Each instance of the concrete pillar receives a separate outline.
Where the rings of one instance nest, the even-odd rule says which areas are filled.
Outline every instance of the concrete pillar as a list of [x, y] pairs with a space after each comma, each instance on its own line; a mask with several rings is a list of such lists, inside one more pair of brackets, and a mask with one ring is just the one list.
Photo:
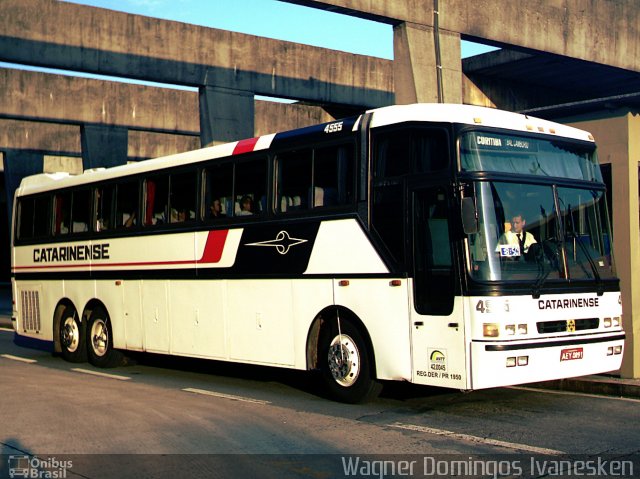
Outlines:
[[[438, 102], [439, 98], [446, 103], [462, 103], [462, 75], [460, 34], [440, 29], [437, 35], [432, 27], [404, 22], [394, 27], [394, 63], [395, 95], [397, 104], [406, 104], [418, 102]], [[439, 84], [442, 88], [439, 96]], [[441, 71], [441, 82], [438, 77]]]
[[612, 166], [612, 183], [616, 186], [614, 192], [613, 209], [614, 223], [616, 230], [614, 234], [615, 245], [626, 244], [629, 249], [628, 257], [618, 258], [617, 267], [621, 278], [622, 300], [625, 330], [627, 335], [621, 375], [626, 378], [640, 378], [640, 227], [639, 180], [640, 158], [640, 116], [628, 114], [626, 132], [628, 136], [628, 156]]
[[126, 164], [128, 155], [128, 129], [123, 127], [99, 125], [81, 125], [81, 146], [83, 162], [83, 168], [87, 169], [99, 167], [111, 167]]
[[593, 120], [575, 121], [571, 125], [590, 131], [595, 136], [598, 146], [599, 159], [602, 164], [611, 164], [612, 176], [612, 221], [616, 269], [619, 276], [622, 296], [623, 322], [626, 335], [625, 351], [620, 374], [626, 378], [640, 378], [640, 228], [639, 179], [640, 157], [640, 117], [621, 110], [613, 117]]
[[43, 171], [43, 166], [44, 156], [42, 152], [25, 150], [5, 150], [4, 155], [4, 171], [5, 189], [7, 197], [7, 212], [10, 226], [12, 219], [12, 211], [13, 199], [15, 191], [24, 177], [40, 173]]
[[199, 105], [200, 111], [200, 124], [201, 132], [200, 139], [202, 147], [253, 137], [254, 133], [254, 96], [252, 92], [214, 86], [204, 86], [199, 89], [200, 99]]

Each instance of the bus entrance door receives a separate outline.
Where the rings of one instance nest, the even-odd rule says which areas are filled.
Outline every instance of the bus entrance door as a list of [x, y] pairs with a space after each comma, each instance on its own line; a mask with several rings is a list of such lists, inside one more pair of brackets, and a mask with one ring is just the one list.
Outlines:
[[412, 200], [413, 286], [411, 303], [412, 381], [418, 384], [426, 384], [463, 389], [467, 389], [464, 307], [462, 297], [456, 295], [456, 279], [449, 228], [449, 215], [451, 210], [444, 185], [413, 191]]

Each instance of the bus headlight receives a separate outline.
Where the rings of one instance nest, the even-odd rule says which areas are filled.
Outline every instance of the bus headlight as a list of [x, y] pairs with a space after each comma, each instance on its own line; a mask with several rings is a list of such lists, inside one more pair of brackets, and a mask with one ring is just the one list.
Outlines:
[[483, 336], [486, 337], [498, 337], [499, 335], [499, 325], [495, 323], [483, 323]]
[[612, 323], [612, 319], [607, 317], [605, 319], [604, 317], [603, 324], [605, 328], [607, 328], [611, 327]]
[[505, 330], [507, 335], [515, 335], [516, 331], [516, 325], [514, 324], [507, 324], [509, 325], [505, 325]]
[[523, 335], [529, 334], [528, 333], [528, 328], [527, 324], [518, 324], [518, 334]]
[[612, 327], [621, 327], [622, 323], [621, 321], [621, 317], [613, 317], [612, 319], [611, 317]]

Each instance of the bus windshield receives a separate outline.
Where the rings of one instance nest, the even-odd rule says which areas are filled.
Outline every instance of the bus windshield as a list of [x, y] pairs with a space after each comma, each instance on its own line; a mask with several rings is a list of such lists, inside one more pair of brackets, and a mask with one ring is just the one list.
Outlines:
[[478, 228], [476, 233], [468, 235], [470, 259], [470, 273], [475, 279], [489, 281], [552, 281], [599, 280], [614, 277], [610, 232], [603, 190], [498, 181], [476, 181], [472, 187], [478, 214]]

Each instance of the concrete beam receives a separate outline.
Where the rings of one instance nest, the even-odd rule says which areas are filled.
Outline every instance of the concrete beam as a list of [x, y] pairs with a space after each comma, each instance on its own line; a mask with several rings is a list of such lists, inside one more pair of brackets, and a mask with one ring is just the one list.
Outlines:
[[[62, 124], [46, 122], [6, 119], [0, 119], [0, 150], [11, 150], [16, 152], [21, 150], [38, 151], [45, 155], [78, 157], [82, 155], [80, 126], [76, 124]], [[128, 130], [128, 149], [127, 158], [132, 161], [158, 157], [196, 149], [200, 146], [199, 137], [194, 135], [184, 135], [134, 130]]]
[[200, 87], [200, 132], [201, 146], [205, 147], [240, 139], [253, 137], [254, 131], [254, 98], [252, 92], [211, 86]]
[[371, 107], [393, 104], [393, 78], [392, 61], [226, 31], [50, 0], [3, 0], [0, 4], [0, 60], [4, 61], [198, 87], [206, 84], [229, 88], [236, 88], [268, 96], [303, 99], [319, 103], [331, 103]]
[[[640, 71], [640, 8], [636, 0], [531, 0], [527, 1], [487, 0], [480, 1], [458, 0], [438, 0], [438, 6], [441, 29], [460, 34], [463, 39], [474, 39], [496, 44], [511, 45], [534, 50], [547, 52], [635, 71]], [[358, 0], [280, 0], [288, 2], [393, 24], [409, 22], [432, 27], [435, 0], [404, 0], [384, 1]]]
[[199, 134], [198, 103], [197, 92], [139, 85], [128, 83], [98, 80], [13, 69], [0, 69], [0, 116], [24, 119], [65, 123], [112, 125], [130, 128], [188, 134]]
[[[170, 89], [12, 69], [0, 69], [0, 118], [5, 118], [0, 129], [0, 148], [25, 149], [40, 149], [65, 155], [67, 151], [80, 154], [79, 125], [103, 125], [129, 128], [129, 158], [151, 158], [200, 147], [200, 121], [198, 93], [194, 91]], [[246, 120], [247, 126], [255, 122], [255, 127], [244, 130], [235, 139], [298, 128], [336, 119], [320, 106], [254, 101], [255, 114], [245, 118], [255, 118], [253, 122]]]
[[83, 166], [84, 170], [99, 167], [109, 167], [127, 164], [128, 144], [128, 132], [127, 128], [99, 125], [81, 125], [81, 139]]

